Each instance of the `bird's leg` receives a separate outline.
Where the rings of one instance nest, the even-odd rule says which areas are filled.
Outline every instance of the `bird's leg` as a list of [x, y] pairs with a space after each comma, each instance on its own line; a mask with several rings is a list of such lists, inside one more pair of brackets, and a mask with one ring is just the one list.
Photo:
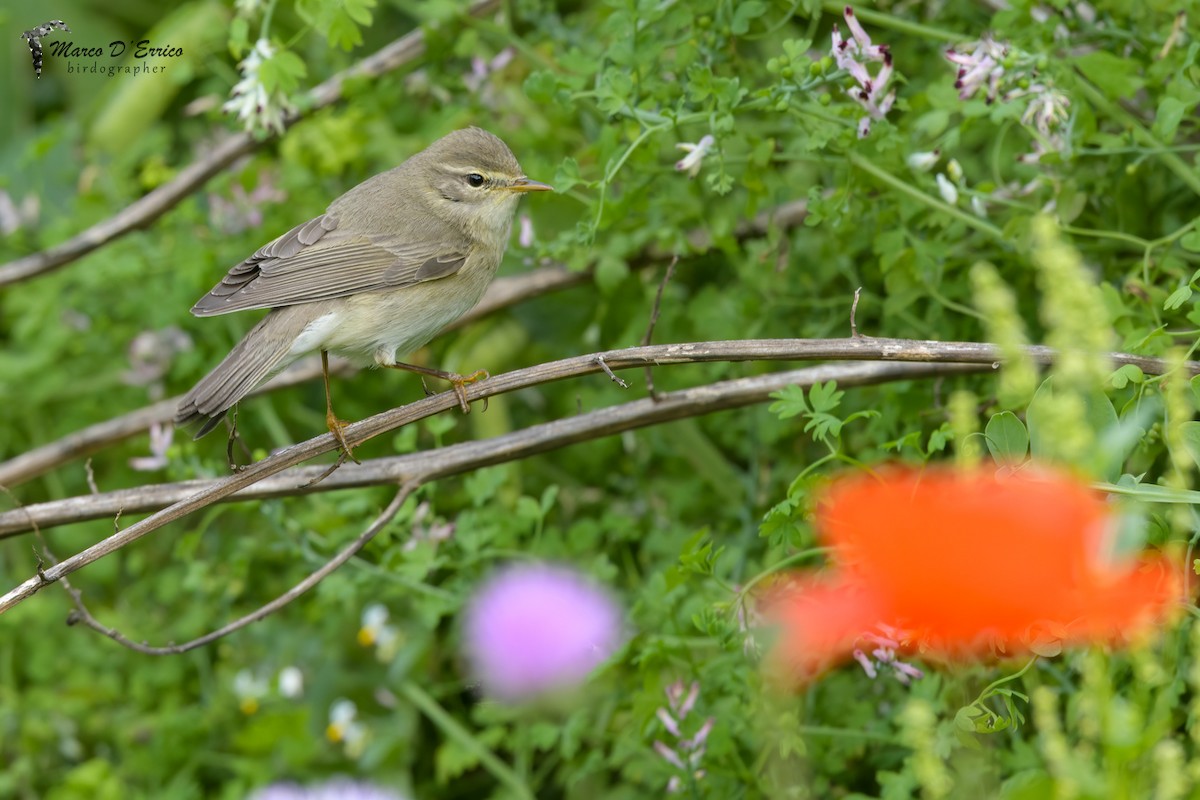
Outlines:
[[425, 376], [435, 377], [451, 383], [458, 399], [460, 407], [464, 414], [469, 413], [470, 409], [465, 390], [466, 385], [489, 377], [489, 373], [485, 370], [478, 370], [468, 376], [464, 376], [457, 373], [445, 371], [399, 362], [387, 366], [416, 373]]
[[327, 351], [321, 350], [322, 374], [327, 404], [326, 420], [328, 429], [338, 442], [344, 455], [352, 460], [357, 464], [361, 463], [358, 458], [354, 455], [350, 446], [346, 441], [343, 430], [348, 423], [338, 418], [334, 413], [332, 406], [329, 380], [328, 359]]

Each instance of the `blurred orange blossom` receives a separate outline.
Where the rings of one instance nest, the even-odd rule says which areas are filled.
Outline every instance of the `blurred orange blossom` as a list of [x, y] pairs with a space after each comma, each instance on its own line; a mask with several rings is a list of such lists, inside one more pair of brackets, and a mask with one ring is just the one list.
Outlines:
[[1180, 596], [1178, 572], [1165, 557], [1124, 558], [1114, 553], [1118, 519], [1101, 495], [1080, 480], [1044, 466], [999, 473], [993, 468], [912, 470], [897, 467], [843, 478], [830, 485], [817, 505], [817, 525], [835, 567], [829, 574], [792, 579], [767, 600], [767, 616], [782, 629], [773, 662], [791, 680], [804, 680], [854, 651], [859, 640], [870, 641], [877, 630], [902, 631], [902, 645], [933, 656], [962, 656], [1000, 650], [1011, 654], [1058, 642], [1119, 641], [1145, 631], [1168, 613], [1172, 600]]

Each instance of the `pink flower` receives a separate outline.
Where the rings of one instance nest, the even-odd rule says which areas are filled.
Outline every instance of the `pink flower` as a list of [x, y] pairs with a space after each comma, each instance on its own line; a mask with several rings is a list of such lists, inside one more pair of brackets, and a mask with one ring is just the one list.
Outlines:
[[621, 622], [619, 609], [608, 593], [571, 569], [545, 564], [524, 564], [506, 568], [486, 581], [469, 602], [465, 612], [463, 646], [470, 669], [486, 694], [505, 701], [519, 701], [580, 685], [595, 668], [612, 655], [621, 642]]
[[[887, 44], [875, 45], [849, 6], [844, 8], [844, 18], [852, 36], [849, 40], [843, 39], [837, 24], [833, 27], [831, 53], [838, 67], [847, 71], [858, 85], [846, 91], [867, 113], [858, 123], [858, 138], [865, 138], [869, 133], [872, 120], [883, 120], [894, 104], [896, 95], [894, 90], [885, 93], [893, 71], [892, 58]], [[865, 65], [872, 62], [882, 62], [882, 66], [873, 78]]]

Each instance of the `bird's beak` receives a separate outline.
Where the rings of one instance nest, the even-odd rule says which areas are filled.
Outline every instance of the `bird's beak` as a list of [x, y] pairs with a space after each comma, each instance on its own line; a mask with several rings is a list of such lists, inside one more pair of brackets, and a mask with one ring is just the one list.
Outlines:
[[520, 177], [504, 188], [510, 191], [523, 193], [527, 192], [542, 191], [554, 191], [552, 186], [524, 177]]

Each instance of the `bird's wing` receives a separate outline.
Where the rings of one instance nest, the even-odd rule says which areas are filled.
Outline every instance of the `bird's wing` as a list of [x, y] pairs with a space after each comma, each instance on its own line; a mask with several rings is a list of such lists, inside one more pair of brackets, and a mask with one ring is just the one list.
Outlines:
[[434, 240], [404, 241], [395, 236], [354, 233], [338, 228], [336, 216], [327, 213], [301, 225], [261, 248], [249, 258], [232, 268], [220, 282], [191, 309], [196, 316], [212, 316], [240, 310], [280, 307], [409, 285], [452, 275], [460, 269], [466, 260], [465, 246], [441, 243]]

